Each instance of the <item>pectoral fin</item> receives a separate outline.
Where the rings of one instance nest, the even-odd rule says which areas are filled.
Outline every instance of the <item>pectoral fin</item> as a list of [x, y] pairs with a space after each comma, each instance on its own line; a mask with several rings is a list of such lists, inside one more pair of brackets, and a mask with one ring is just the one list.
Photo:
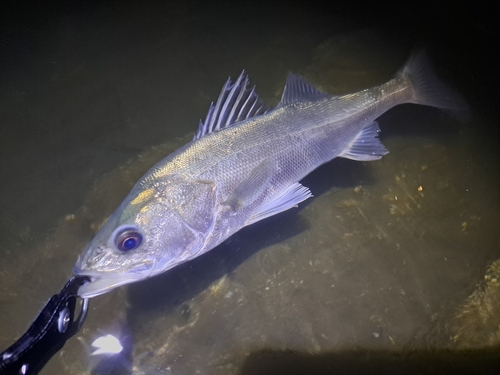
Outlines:
[[237, 211], [241, 208], [249, 204], [262, 194], [267, 187], [274, 173], [275, 164], [271, 160], [265, 159], [251, 171], [247, 178], [242, 181], [229, 196], [223, 204], [230, 206], [233, 211]]
[[[223, 204], [227, 205], [235, 212], [253, 202], [265, 192], [275, 172], [275, 165], [273, 161], [266, 159], [253, 169], [246, 179], [241, 182], [229, 196]], [[295, 207], [301, 202], [312, 196], [310, 190], [299, 183], [294, 183], [278, 192], [271, 197], [260, 206], [247, 221], [244, 225], [249, 225], [266, 218]]]

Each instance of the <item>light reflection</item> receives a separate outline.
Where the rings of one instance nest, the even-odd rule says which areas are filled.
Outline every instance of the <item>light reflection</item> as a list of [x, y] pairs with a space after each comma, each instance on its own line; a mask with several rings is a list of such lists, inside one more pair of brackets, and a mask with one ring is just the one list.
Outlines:
[[123, 347], [120, 342], [118, 338], [110, 334], [103, 336], [96, 339], [91, 345], [97, 349], [90, 355], [111, 354], [116, 354], [120, 353], [123, 349]]

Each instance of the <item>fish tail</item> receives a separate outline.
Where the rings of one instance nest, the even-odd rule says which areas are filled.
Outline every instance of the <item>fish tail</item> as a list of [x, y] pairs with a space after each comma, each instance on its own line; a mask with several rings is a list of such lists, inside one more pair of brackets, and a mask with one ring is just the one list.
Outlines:
[[460, 116], [460, 112], [466, 112], [468, 109], [466, 102], [453, 90], [443, 83], [434, 72], [424, 50], [420, 49], [414, 51], [405, 66], [398, 74], [398, 76], [408, 79], [411, 83], [413, 90], [413, 94], [412, 103], [427, 105], [439, 108]]

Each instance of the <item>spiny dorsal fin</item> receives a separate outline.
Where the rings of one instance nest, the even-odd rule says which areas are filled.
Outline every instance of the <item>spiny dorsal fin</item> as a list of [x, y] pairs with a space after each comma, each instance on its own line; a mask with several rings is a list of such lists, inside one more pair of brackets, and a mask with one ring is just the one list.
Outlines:
[[331, 95], [321, 92], [311, 85], [305, 80], [299, 76], [289, 72], [287, 79], [282, 98], [278, 106], [282, 106], [301, 101], [316, 101], [322, 99], [331, 97]]
[[196, 140], [207, 134], [229, 127], [243, 120], [266, 113], [270, 108], [261, 101], [255, 91], [255, 87], [248, 89], [249, 81], [245, 71], [243, 71], [233, 85], [229, 77], [222, 89], [216, 104], [211, 103], [207, 116], [204, 122], [200, 121], [199, 128], [193, 139]]

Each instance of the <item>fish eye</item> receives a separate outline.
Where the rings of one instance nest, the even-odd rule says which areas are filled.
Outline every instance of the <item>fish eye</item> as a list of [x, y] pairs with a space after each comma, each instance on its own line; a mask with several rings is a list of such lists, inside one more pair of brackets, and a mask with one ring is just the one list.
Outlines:
[[123, 252], [128, 252], [137, 248], [141, 245], [143, 237], [138, 228], [132, 227], [120, 227], [115, 231], [113, 236], [114, 238], [114, 244], [117, 249]]

